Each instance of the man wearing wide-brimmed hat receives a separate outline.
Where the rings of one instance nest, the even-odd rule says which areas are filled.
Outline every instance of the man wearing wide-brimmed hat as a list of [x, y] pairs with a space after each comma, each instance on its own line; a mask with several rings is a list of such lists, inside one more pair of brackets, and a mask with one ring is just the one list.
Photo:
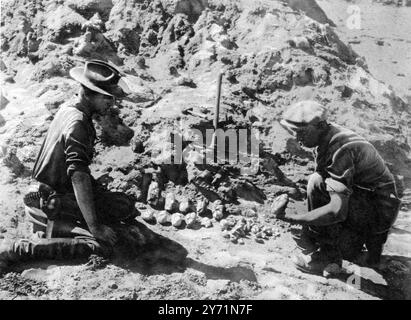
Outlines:
[[352, 131], [327, 121], [326, 109], [319, 103], [309, 100], [299, 102], [289, 107], [284, 114], [281, 124], [295, 136], [303, 147], [315, 148], [316, 169], [309, 179], [307, 187], [308, 212], [293, 214], [284, 212], [287, 202], [287, 197], [280, 197], [274, 205], [278, 218], [303, 225], [303, 233], [295, 238], [304, 254], [296, 256], [296, 266], [303, 271], [320, 273], [326, 268], [332, 266], [329, 270], [336, 270], [341, 267], [342, 259], [353, 260], [359, 257], [364, 246], [368, 249], [368, 265], [378, 266], [384, 244], [387, 239], [388, 233], [398, 214], [400, 201], [398, 197], [394, 178], [386, 164], [373, 145]]
[[104, 115], [113, 106], [115, 99], [123, 97], [128, 91], [128, 87], [122, 79], [119, 71], [106, 62], [96, 60], [86, 61], [85, 66], [73, 68], [69, 74], [82, 85], [77, 98], [62, 106], [55, 115], [41, 148], [33, 170], [33, 176], [40, 184], [38, 191], [29, 193], [25, 198], [26, 211], [34, 225], [34, 229], [40, 237], [35, 240], [22, 240], [11, 243], [3, 243], [0, 248], [0, 268], [10, 262], [33, 258], [69, 258], [99, 253], [108, 254], [117, 237], [110, 225], [134, 219], [135, 215], [133, 203], [125, 194], [108, 192], [100, 188], [90, 174], [89, 166], [93, 156], [93, 150], [96, 134], [91, 118], [94, 113]]

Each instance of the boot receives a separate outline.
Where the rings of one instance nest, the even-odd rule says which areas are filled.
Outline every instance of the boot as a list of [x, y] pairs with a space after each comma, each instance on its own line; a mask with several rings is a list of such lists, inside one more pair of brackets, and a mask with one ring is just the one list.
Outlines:
[[293, 234], [293, 239], [296, 243], [297, 247], [305, 254], [313, 253], [319, 249], [319, 245], [318, 244], [313, 237], [312, 234], [307, 226], [304, 226], [299, 234]]
[[30, 192], [24, 196], [23, 201], [26, 206], [35, 208], [40, 209], [41, 209], [42, 202], [41, 204], [42, 197], [41, 193], [38, 191], [34, 192]]
[[342, 259], [338, 252], [331, 252], [328, 250], [321, 249], [309, 254], [300, 253], [293, 257], [293, 261], [297, 269], [303, 272], [307, 273], [323, 275], [327, 272], [327, 276], [332, 275], [330, 273], [337, 274], [341, 271], [342, 263]]
[[3, 241], [0, 247], [0, 272], [15, 263], [26, 261], [43, 259], [60, 260], [70, 260], [80, 258], [86, 258], [93, 254], [97, 254], [105, 256], [111, 255], [111, 248], [105, 245], [100, 244], [92, 238], [86, 237], [79, 237], [74, 239], [66, 238], [38, 239], [28, 240], [24, 239], [16, 241]]

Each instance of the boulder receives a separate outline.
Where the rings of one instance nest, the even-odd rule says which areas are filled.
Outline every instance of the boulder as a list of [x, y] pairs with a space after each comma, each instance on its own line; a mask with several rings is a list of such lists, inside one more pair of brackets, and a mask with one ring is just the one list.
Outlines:
[[114, 5], [112, 0], [69, 0], [65, 2], [67, 6], [83, 16], [88, 19], [96, 12], [102, 15], [106, 20], [110, 14], [110, 12]]
[[189, 20], [193, 22], [197, 20], [198, 18], [202, 13], [208, 6], [208, 0], [183, 0], [171, 1], [167, 0], [170, 4], [166, 7], [170, 12], [174, 14], [178, 13], [182, 13], [187, 15]]
[[63, 43], [67, 38], [72, 37], [76, 37], [81, 34], [82, 26], [87, 20], [82, 16], [70, 8], [64, 5], [60, 5], [53, 9], [52, 13], [45, 15], [45, 20], [44, 25], [47, 26], [48, 31], [47, 34], [49, 40], [56, 43]]

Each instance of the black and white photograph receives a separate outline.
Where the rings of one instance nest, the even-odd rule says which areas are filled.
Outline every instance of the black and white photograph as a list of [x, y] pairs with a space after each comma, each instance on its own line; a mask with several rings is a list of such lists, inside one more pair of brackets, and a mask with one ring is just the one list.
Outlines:
[[133, 300], [156, 302], [150, 305], [151, 318], [159, 319], [207, 317], [238, 318], [265, 314], [257, 302], [275, 300], [411, 300], [411, 0], [0, 0], [0, 300]]

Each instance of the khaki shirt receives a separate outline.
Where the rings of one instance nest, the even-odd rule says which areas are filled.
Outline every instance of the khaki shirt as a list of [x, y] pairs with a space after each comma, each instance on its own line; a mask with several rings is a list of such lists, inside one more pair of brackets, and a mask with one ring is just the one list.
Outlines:
[[73, 100], [61, 106], [50, 126], [41, 148], [36, 162], [34, 166], [32, 177], [38, 181], [47, 184], [57, 191], [63, 193], [67, 192], [72, 190], [71, 179], [71, 175], [76, 171], [80, 171], [90, 173], [89, 166], [93, 157], [94, 145], [96, 134], [90, 115], [79, 110], [75, 107], [78, 102]]

